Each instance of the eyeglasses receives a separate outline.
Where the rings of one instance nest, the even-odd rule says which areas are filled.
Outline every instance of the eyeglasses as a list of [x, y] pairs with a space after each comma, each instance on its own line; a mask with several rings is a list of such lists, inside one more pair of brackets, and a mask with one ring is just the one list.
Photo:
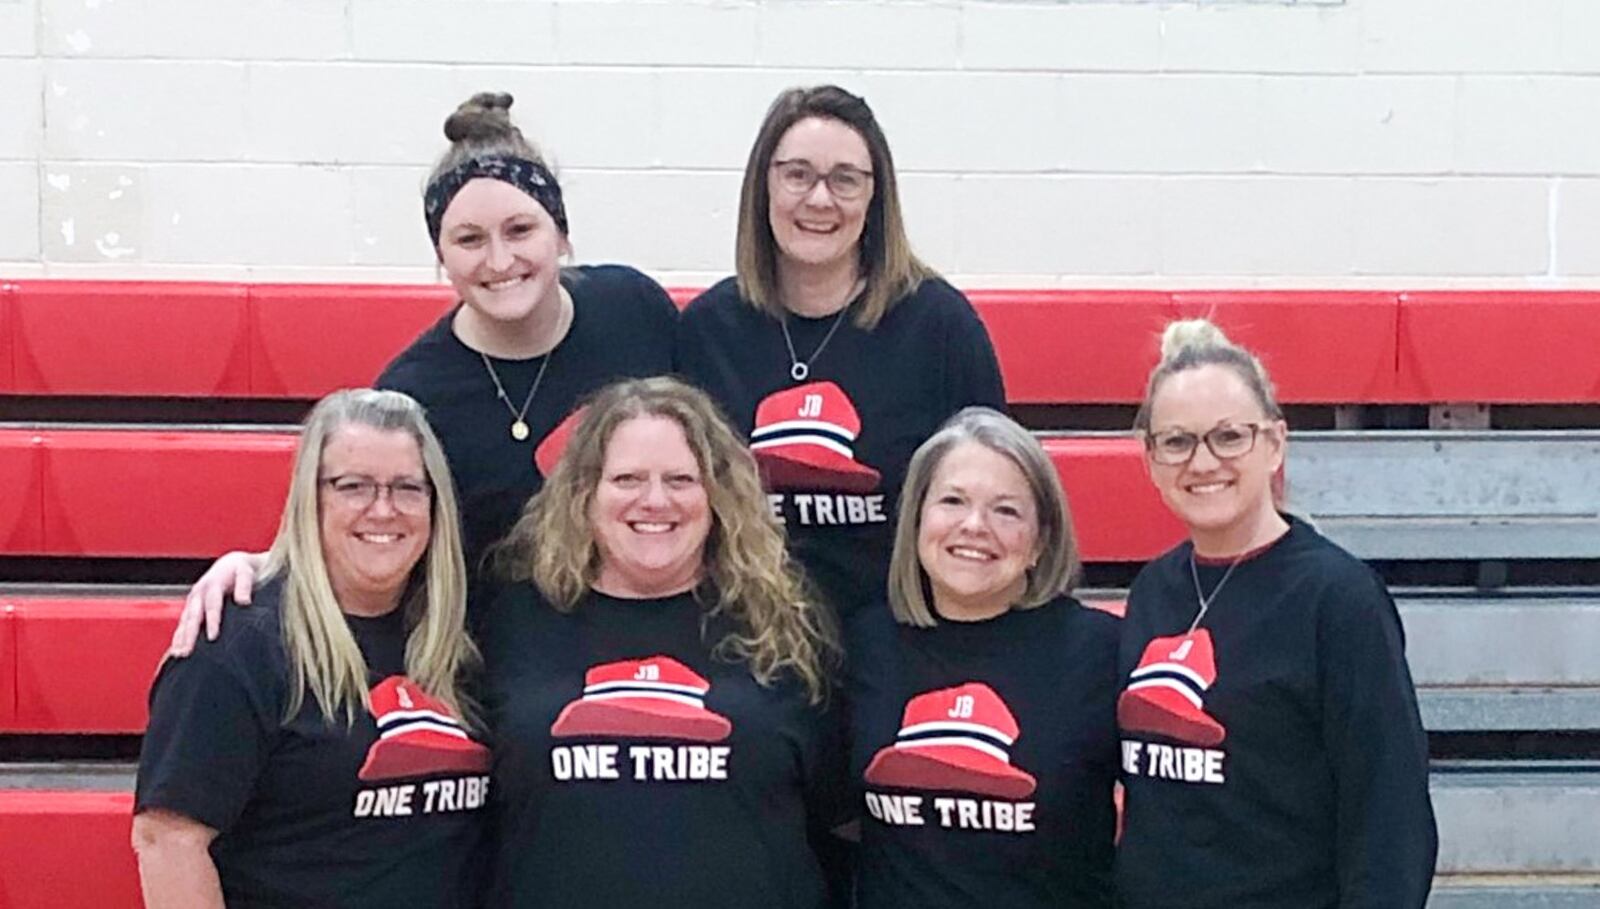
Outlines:
[[847, 164], [840, 164], [824, 174], [818, 171], [807, 161], [800, 159], [773, 161], [771, 167], [776, 173], [778, 185], [786, 192], [798, 196], [809, 195], [819, 181], [825, 181], [829, 192], [835, 199], [847, 201], [859, 198], [869, 190], [873, 177], [872, 173]]
[[320, 479], [319, 484], [328, 488], [340, 504], [353, 510], [363, 511], [375, 504], [380, 490], [386, 490], [391, 504], [396, 511], [410, 515], [419, 515], [428, 513], [432, 502], [433, 492], [430, 485], [422, 481], [403, 479], [387, 482], [380, 482], [370, 477], [359, 475], [339, 475]]
[[1270, 424], [1258, 423], [1221, 424], [1200, 435], [1184, 430], [1176, 430], [1144, 434], [1145, 446], [1152, 460], [1159, 464], [1170, 466], [1186, 465], [1192, 460], [1202, 440], [1213, 456], [1219, 460], [1228, 460], [1240, 457], [1252, 451], [1259, 432]]

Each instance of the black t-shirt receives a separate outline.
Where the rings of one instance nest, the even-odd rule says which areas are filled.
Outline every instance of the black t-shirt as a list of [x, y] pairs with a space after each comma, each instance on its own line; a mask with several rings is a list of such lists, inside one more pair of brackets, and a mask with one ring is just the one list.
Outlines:
[[[883, 600], [899, 492], [913, 451], [948, 418], [967, 405], [1005, 406], [1003, 383], [989, 336], [970, 303], [943, 279], [931, 278], [891, 309], [871, 332], [859, 329], [847, 310], [835, 330], [835, 315], [814, 320], [790, 314], [788, 324], [797, 357], [810, 361], [810, 374], [803, 384], [792, 379], [790, 357], [779, 321], [743, 300], [732, 277], [709, 289], [688, 306], [680, 320], [675, 354], [679, 370], [715, 398], [742, 433], [753, 434], [763, 402], [780, 423], [763, 419], [770, 432], [754, 432], [757, 455], [783, 462], [777, 475], [764, 462], [775, 513], [784, 521], [791, 547], [826, 600], [846, 616], [862, 604]], [[792, 403], [783, 394], [802, 385], [811, 387], [796, 392]], [[830, 330], [834, 335], [813, 359]]]
[[151, 691], [149, 722], [140, 759], [135, 810], [166, 809], [221, 831], [210, 847], [228, 907], [322, 907], [469, 906], [476, 892], [476, 856], [489, 788], [487, 747], [472, 740], [440, 704], [404, 677], [405, 631], [400, 609], [381, 618], [346, 617], [369, 667], [373, 715], [361, 710], [353, 727], [346, 728], [342, 711], [327, 722], [310, 693], [292, 722], [283, 722], [289, 694], [289, 671], [281, 635], [280, 582], [273, 581], [256, 590], [251, 608], [230, 607], [217, 641], [199, 640], [191, 657], [166, 662]]
[[489, 685], [485, 701], [496, 733], [494, 816], [499, 850], [491, 906], [737, 909], [821, 906], [826, 885], [811, 843], [843, 815], [843, 750], [835, 714], [808, 704], [804, 687], [790, 679], [760, 686], [743, 664], [713, 659], [710, 650], [727, 628], [713, 619], [702, 629], [704, 610], [690, 593], [661, 600], [626, 600], [591, 592], [569, 615], [555, 611], [528, 584], [506, 588], [482, 617]]
[[459, 495], [468, 568], [475, 573], [481, 553], [510, 529], [526, 502], [544, 482], [532, 459], [536, 447], [584, 397], [614, 380], [672, 372], [673, 327], [678, 312], [663, 289], [650, 278], [627, 266], [601, 265], [565, 270], [561, 281], [573, 298], [574, 316], [567, 336], [546, 356], [523, 360], [489, 359], [514, 405], [520, 408], [547, 358], [551, 360], [525, 418], [530, 437], [520, 442], [509, 434], [513, 416], [501, 399], [479, 353], [464, 345], [452, 330], [453, 309], [401, 353], [378, 378], [375, 386], [404, 392], [421, 402], [446, 454]]
[[930, 629], [896, 625], [887, 607], [859, 611], [848, 628], [851, 770], [863, 819], [857, 898], [861, 908], [982, 906], [1009, 909], [1110, 906], [1117, 746], [1114, 714], [1118, 620], [1063, 596], [1034, 610], [1014, 610], [980, 623], [944, 622]]
[[[1393, 602], [1374, 572], [1295, 518], [1289, 531], [1268, 548], [1236, 564], [1194, 634], [1189, 634], [1198, 606], [1188, 542], [1147, 564], [1131, 587], [1119, 658], [1122, 779], [1126, 788], [1125, 825], [1117, 866], [1119, 888], [1129, 909], [1224, 907], [1287, 909], [1423, 907], [1430, 887], [1438, 841], [1428, 793], [1427, 743], [1405, 657], [1402, 628]], [[1209, 596], [1222, 583], [1228, 565], [1198, 564], [1199, 583]]]

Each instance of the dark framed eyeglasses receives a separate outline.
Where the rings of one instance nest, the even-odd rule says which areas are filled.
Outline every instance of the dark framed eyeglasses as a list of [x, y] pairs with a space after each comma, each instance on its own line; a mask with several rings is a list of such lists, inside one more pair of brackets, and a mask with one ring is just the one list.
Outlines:
[[353, 510], [362, 511], [374, 505], [381, 491], [387, 492], [391, 505], [399, 512], [410, 515], [420, 515], [428, 513], [432, 505], [433, 493], [431, 485], [424, 481], [401, 479], [388, 482], [381, 482], [365, 475], [339, 475], [319, 479], [319, 484], [327, 489], [340, 504]]
[[1272, 424], [1266, 423], [1229, 423], [1217, 426], [1200, 435], [1183, 429], [1144, 434], [1144, 446], [1153, 462], [1168, 466], [1179, 466], [1189, 464], [1202, 441], [1214, 457], [1221, 461], [1238, 458], [1252, 451], [1260, 432]]
[[873, 173], [847, 164], [841, 164], [824, 173], [818, 171], [809, 162], [802, 159], [774, 160], [771, 165], [778, 186], [788, 193], [798, 196], [804, 196], [810, 193], [819, 181], [825, 181], [829, 192], [835, 199], [848, 201], [860, 198], [871, 188]]

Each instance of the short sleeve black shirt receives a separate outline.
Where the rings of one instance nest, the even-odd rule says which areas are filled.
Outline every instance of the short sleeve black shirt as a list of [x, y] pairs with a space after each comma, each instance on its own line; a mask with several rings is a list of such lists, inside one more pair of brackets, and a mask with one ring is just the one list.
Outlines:
[[931, 629], [896, 625], [887, 607], [859, 611], [848, 628], [851, 767], [863, 823], [857, 902], [862, 909], [983, 906], [998, 909], [1045, 909], [1049, 907], [1110, 907], [1116, 770], [1115, 675], [1118, 620], [1064, 596], [1033, 610], [1014, 610], [982, 622], [941, 622]]
[[[450, 907], [471, 905], [477, 884], [473, 872], [489, 785], [485, 746], [452, 734], [448, 755], [426, 747], [396, 758], [415, 741], [415, 730], [399, 738], [388, 732], [397, 716], [380, 706], [384, 699], [374, 691], [374, 709], [385, 717], [382, 737], [375, 716], [360, 710], [354, 726], [347, 728], [342, 714], [329, 723], [310, 695], [292, 721], [284, 722], [290, 674], [281, 639], [280, 585], [273, 581], [257, 590], [251, 608], [230, 608], [217, 641], [200, 640], [192, 656], [167, 662], [152, 688], [150, 719], [140, 759], [135, 811], [163, 808], [221, 831], [210, 848], [229, 907]], [[398, 610], [382, 618], [346, 617], [368, 664], [372, 685], [385, 686], [418, 708], [441, 707], [404, 678], [405, 630]]]
[[702, 629], [704, 610], [691, 593], [660, 600], [628, 600], [590, 593], [567, 615], [553, 609], [527, 584], [504, 590], [484, 616], [484, 645], [489, 686], [486, 701], [496, 733], [496, 877], [491, 906], [554, 906], [604, 909], [817, 907], [825, 900], [825, 880], [811, 842], [837, 818], [843, 780], [830, 714], [808, 702], [803, 687], [787, 679], [761, 686], [743, 664], [712, 658], [711, 647], [726, 629], [718, 620]]

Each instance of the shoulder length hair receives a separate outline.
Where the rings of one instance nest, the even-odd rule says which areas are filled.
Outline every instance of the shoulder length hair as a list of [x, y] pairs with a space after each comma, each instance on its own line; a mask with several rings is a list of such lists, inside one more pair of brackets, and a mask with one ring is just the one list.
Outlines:
[[601, 556], [594, 538], [590, 509], [602, 475], [607, 446], [618, 426], [645, 415], [670, 419], [680, 427], [698, 463], [712, 518], [704, 553], [704, 577], [696, 592], [710, 616], [726, 616], [736, 629], [713, 646], [719, 657], [745, 662], [758, 682], [769, 684], [782, 672], [792, 672], [807, 688], [814, 704], [822, 700], [837, 657], [836, 634], [830, 617], [815, 603], [788, 554], [780, 525], [772, 515], [752, 454], [704, 392], [670, 377], [624, 380], [604, 388], [589, 400], [554, 470], [493, 556], [498, 573], [513, 581], [532, 582], [555, 610], [570, 613], [590, 590], [599, 573]]
[[889, 574], [888, 597], [892, 613], [899, 623], [923, 628], [937, 625], [928, 580], [918, 553], [921, 513], [933, 478], [944, 458], [959, 444], [971, 442], [1007, 458], [1021, 470], [1033, 497], [1038, 521], [1039, 562], [1027, 571], [1025, 589], [1013, 609], [1036, 608], [1071, 590], [1081, 566], [1068, 502], [1053, 464], [1033, 435], [1005, 415], [985, 407], [967, 407], [952, 417], [913, 454], [903, 488]]
[[408, 633], [405, 654], [406, 671], [411, 680], [466, 721], [474, 720], [472, 707], [462, 690], [461, 678], [479, 656], [465, 629], [466, 576], [462, 552], [456, 496], [443, 452], [417, 401], [396, 391], [356, 389], [335, 392], [321, 400], [308, 415], [294, 462], [286, 504], [263, 577], [283, 577], [282, 632], [291, 674], [286, 721], [297, 715], [309, 691], [326, 719], [342, 711], [347, 725], [354, 723], [358, 708], [370, 710], [367, 666], [336, 599], [322, 551], [319, 515], [319, 491], [322, 454], [330, 439], [343, 427], [353, 425], [406, 432], [417, 442], [433, 496], [430, 541], [410, 577], [400, 606]]
[[865, 100], [835, 85], [790, 88], [781, 93], [768, 110], [749, 155], [742, 182], [736, 244], [736, 277], [741, 296], [758, 308], [780, 318], [784, 312], [777, 281], [779, 249], [771, 227], [769, 212], [770, 164], [783, 135], [797, 122], [812, 117], [839, 121], [860, 135], [869, 149], [872, 171], [872, 190], [858, 247], [860, 277], [865, 281], [861, 301], [852, 318], [858, 327], [870, 331], [897, 302], [917, 289], [922, 281], [937, 274], [914, 255], [904, 225], [895, 170], [887, 139]]

